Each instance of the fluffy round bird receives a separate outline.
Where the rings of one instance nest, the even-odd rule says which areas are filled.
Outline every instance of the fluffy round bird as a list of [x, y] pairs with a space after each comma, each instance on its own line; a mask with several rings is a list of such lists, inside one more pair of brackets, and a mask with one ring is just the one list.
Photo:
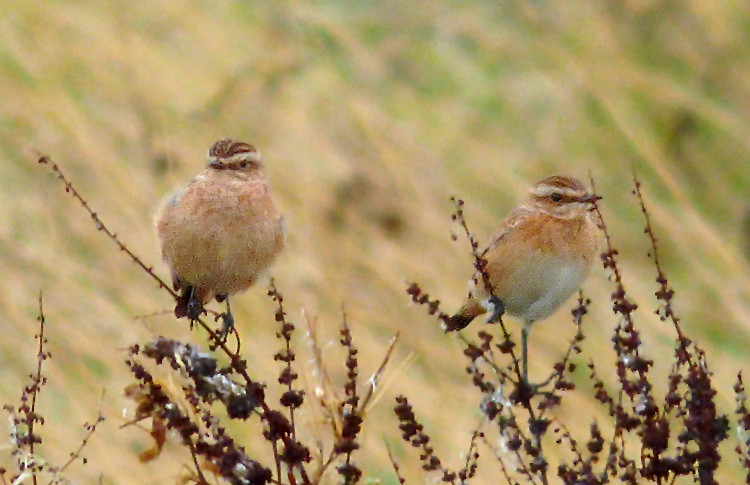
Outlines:
[[282, 219], [271, 196], [260, 152], [250, 144], [229, 139], [224, 139], [215, 143], [209, 150], [207, 165], [186, 187], [178, 191], [162, 208], [156, 218], [156, 226], [164, 261], [169, 265], [175, 290], [181, 292], [174, 312], [178, 318], [186, 316], [193, 321], [203, 312], [203, 306], [214, 298], [218, 301], [226, 300], [225, 327], [233, 324], [228, 296], [249, 289], [271, 265], [285, 246], [285, 233]]
[[532, 187], [524, 203], [509, 213], [491, 238], [489, 244], [480, 255], [486, 262], [486, 274], [489, 284], [481, 273], [475, 273], [470, 282], [470, 292], [464, 304], [448, 322], [450, 330], [461, 330], [477, 317], [492, 308], [496, 315], [508, 314], [522, 319], [522, 358], [523, 378], [527, 383], [527, 338], [532, 324], [550, 316], [579, 288], [589, 273], [597, 253], [597, 225], [592, 210], [599, 197], [588, 192], [582, 183], [574, 178], [556, 175], [540, 181]]

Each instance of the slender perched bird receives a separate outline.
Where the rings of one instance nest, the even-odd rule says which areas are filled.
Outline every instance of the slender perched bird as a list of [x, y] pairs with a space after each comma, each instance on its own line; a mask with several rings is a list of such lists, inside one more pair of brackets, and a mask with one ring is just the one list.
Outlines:
[[588, 274], [597, 253], [597, 225], [592, 212], [594, 201], [601, 198], [588, 192], [580, 181], [574, 178], [552, 175], [533, 186], [525, 202], [508, 214], [492, 237], [487, 247], [480, 255], [486, 262], [485, 272], [490, 288], [481, 273], [477, 271], [470, 282], [471, 288], [466, 302], [448, 322], [449, 330], [463, 329], [475, 318], [492, 308], [496, 317], [506, 313], [522, 319], [522, 359], [523, 377], [527, 384], [527, 338], [532, 324], [549, 316], [563, 304], [580, 286]]
[[283, 249], [285, 242], [283, 222], [273, 202], [265, 176], [260, 152], [250, 144], [229, 139], [217, 141], [210, 149], [205, 169], [166, 203], [156, 218], [156, 225], [164, 260], [170, 267], [175, 291], [182, 291], [174, 311], [177, 317], [187, 316], [191, 320], [197, 319], [206, 304], [214, 298], [220, 302], [226, 299], [225, 328], [234, 324], [227, 296], [247, 290], [272, 263]]

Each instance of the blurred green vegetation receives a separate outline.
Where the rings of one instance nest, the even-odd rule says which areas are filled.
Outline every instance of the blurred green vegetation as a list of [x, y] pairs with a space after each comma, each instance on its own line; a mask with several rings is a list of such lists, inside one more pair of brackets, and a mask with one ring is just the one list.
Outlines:
[[[378, 362], [394, 332], [401, 331], [401, 341], [380, 399], [366, 420], [362, 451], [354, 455], [368, 476], [392, 483], [382, 437], [391, 443], [408, 479], [421, 476], [415, 454], [401, 445], [392, 411], [393, 395], [407, 392], [444, 462], [458, 467], [478, 416], [459, 343], [419, 309], [406, 307], [405, 281], [417, 280], [450, 310], [461, 300], [472, 266], [466, 241], [451, 242], [450, 194], [466, 199], [469, 223], [482, 241], [534, 181], [555, 172], [595, 179], [625, 272], [626, 286], [642, 307], [637, 315], [647, 351], [666, 376], [673, 332], [653, 314], [654, 273], [630, 181], [634, 169], [641, 176], [667, 272], [678, 293], [676, 304], [687, 333], [706, 347], [723, 411], [732, 412], [731, 379], [745, 364], [750, 335], [750, 282], [747, 255], [750, 177], [750, 3], [686, 0], [463, 2], [239, 2], [6, 2], [0, 21], [0, 177], [0, 303], [0, 360], [5, 370], [0, 392], [4, 402], [15, 398], [34, 359], [36, 295], [43, 288], [53, 357], [41, 406], [50, 411], [45, 433], [49, 458], [64, 461], [83, 433], [75, 425], [94, 418], [101, 388], [107, 389], [104, 408], [108, 418], [86, 454], [91, 464], [73, 471], [82, 483], [104, 472], [104, 483], [162, 483], [175, 479], [187, 457], [176, 453], [142, 466], [133, 452], [151, 446], [145, 433], [118, 429], [122, 409], [131, 406], [120, 393], [130, 380], [118, 349], [158, 334], [190, 339], [186, 324], [164, 315], [136, 321], [132, 317], [170, 308], [169, 298], [102, 236], [51, 176], [34, 162], [39, 152], [51, 156], [127, 245], [165, 276], [150, 220], [160, 201], [201, 169], [205, 151], [215, 140], [229, 135], [252, 143], [263, 152], [273, 188], [289, 222], [289, 249], [273, 270], [295, 320], [301, 307], [317, 318], [323, 334], [334, 340], [342, 303], [346, 306], [363, 363]], [[258, 287], [232, 302], [253, 374], [269, 382], [275, 380], [273, 305]], [[593, 300], [584, 350], [600, 358], [599, 369], [614, 361], [609, 341], [613, 321], [605, 272], [598, 268], [583, 289]], [[568, 305], [533, 332], [531, 374], [544, 372], [560, 355], [560, 335], [573, 335]], [[603, 414], [584, 392], [575, 392], [558, 414], [574, 429], [587, 430], [591, 417]], [[730, 439], [724, 459], [728, 476], [739, 472]], [[246, 444], [251, 453], [268, 453], [260, 442]], [[479, 467], [489, 481], [493, 468], [489, 459]], [[583, 391], [590, 387], [583, 372], [577, 379]]]

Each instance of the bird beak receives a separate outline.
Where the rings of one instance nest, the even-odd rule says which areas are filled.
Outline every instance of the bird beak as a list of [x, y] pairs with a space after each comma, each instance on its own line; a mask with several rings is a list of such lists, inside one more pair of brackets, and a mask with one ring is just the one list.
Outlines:
[[602, 199], [602, 197], [596, 194], [588, 194], [580, 199], [581, 202], [590, 203], [594, 203], [597, 201]]

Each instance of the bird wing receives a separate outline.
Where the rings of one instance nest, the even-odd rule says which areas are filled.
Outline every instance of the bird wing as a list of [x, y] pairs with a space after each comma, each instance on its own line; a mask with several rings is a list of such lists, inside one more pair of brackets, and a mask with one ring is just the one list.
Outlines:
[[534, 211], [524, 206], [517, 208], [509, 213], [501, 223], [496, 231], [492, 235], [485, 249], [480, 255], [483, 256], [494, 246], [501, 240], [516, 229], [520, 224], [534, 213]]

